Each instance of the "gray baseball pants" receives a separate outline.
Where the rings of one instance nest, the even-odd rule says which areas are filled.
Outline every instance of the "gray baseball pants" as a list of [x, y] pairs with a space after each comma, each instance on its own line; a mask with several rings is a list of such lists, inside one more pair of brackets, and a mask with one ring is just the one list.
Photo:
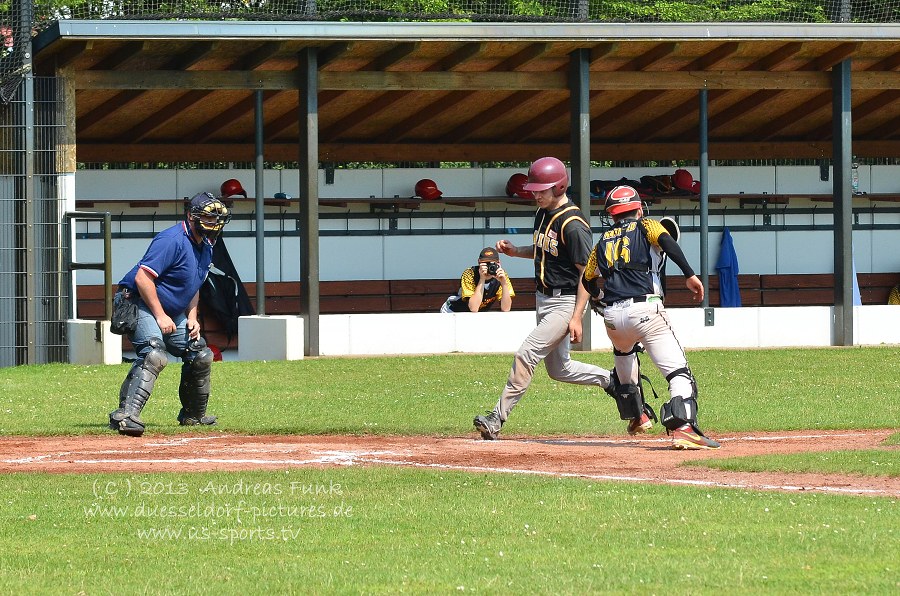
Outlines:
[[[667, 376], [676, 370], [688, 367], [686, 356], [673, 331], [662, 301], [658, 299], [641, 303], [633, 303], [630, 299], [615, 303], [605, 308], [603, 316], [608, 335], [615, 349], [621, 352], [630, 352], [636, 343], [641, 342], [647, 354], [663, 375]], [[635, 353], [624, 356], [615, 356], [615, 368], [620, 382], [638, 384], [638, 370]], [[671, 395], [687, 398], [693, 395], [693, 386], [687, 377], [680, 375], [669, 380], [669, 390]]]
[[536, 292], [536, 315], [537, 325], [527, 337], [516, 353], [505, 387], [495, 408], [502, 421], [506, 421], [510, 412], [524, 394], [532, 380], [536, 366], [543, 360], [548, 374], [552, 379], [575, 384], [592, 385], [602, 388], [609, 386], [610, 372], [597, 366], [575, 361], [570, 358], [570, 344], [568, 325], [573, 313], [576, 300], [575, 296], [550, 297]]

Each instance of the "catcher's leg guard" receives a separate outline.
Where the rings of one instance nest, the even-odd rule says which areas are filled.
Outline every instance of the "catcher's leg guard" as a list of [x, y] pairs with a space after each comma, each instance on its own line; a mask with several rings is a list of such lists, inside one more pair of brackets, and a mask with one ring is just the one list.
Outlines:
[[184, 354], [184, 361], [181, 371], [181, 379], [179, 389], [179, 395], [182, 406], [177, 418], [180, 424], [184, 426], [215, 424], [217, 418], [206, 414], [210, 391], [210, 377], [211, 365], [214, 359], [214, 355], [202, 338], [191, 342]]
[[144, 433], [145, 425], [139, 416], [149, 398], [159, 374], [169, 361], [158, 339], [151, 339], [150, 344], [152, 348], [144, 357], [136, 360], [133, 364], [120, 390], [120, 400], [118, 409], [110, 413], [109, 417], [111, 429], [116, 430], [121, 434], [131, 436], [140, 436]]
[[635, 418], [639, 418], [643, 409], [643, 400], [639, 386], [632, 384], [622, 384], [617, 387], [615, 398], [621, 420], [630, 420]]
[[697, 386], [691, 371], [686, 368], [681, 368], [666, 376], [671, 388], [673, 379], [677, 377], [683, 377], [690, 382], [691, 393], [686, 397], [678, 395], [663, 404], [661, 412], [663, 426], [669, 431], [673, 431], [686, 424], [696, 427], [697, 403], [696, 399], [697, 393]]

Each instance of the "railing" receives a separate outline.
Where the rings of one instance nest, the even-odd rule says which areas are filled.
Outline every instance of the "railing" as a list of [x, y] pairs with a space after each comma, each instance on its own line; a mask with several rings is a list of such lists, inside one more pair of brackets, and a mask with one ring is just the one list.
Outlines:
[[[112, 320], [112, 289], [111, 280], [112, 274], [111, 270], [112, 264], [112, 243], [111, 216], [109, 212], [99, 213], [74, 211], [66, 213], [66, 218], [70, 223], [70, 228], [73, 240], [75, 236], [75, 230], [72, 224], [75, 220], [85, 220], [102, 221], [102, 232], [104, 245], [102, 262], [80, 262], [75, 260], [75, 249], [76, 243], [72, 240], [67, 265], [69, 271], [84, 270], [103, 270], [104, 298], [104, 320]], [[72, 275], [72, 319], [77, 318], [77, 288], [76, 281]]]

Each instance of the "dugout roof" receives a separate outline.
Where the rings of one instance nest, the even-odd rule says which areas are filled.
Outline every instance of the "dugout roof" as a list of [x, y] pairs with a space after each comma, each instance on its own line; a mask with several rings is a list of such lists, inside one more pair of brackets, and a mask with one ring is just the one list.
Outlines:
[[318, 107], [320, 161], [526, 161], [548, 154], [566, 158], [570, 155], [569, 53], [586, 48], [590, 57], [591, 160], [645, 160], [694, 159], [698, 155], [699, 89], [709, 89], [709, 159], [821, 158], [832, 155], [832, 65], [851, 59], [853, 152], [864, 157], [900, 157], [900, 24], [790, 24], [412, 23], [61, 20], [34, 39], [34, 66], [36, 75], [63, 75], [74, 98], [77, 158], [81, 162], [167, 161], [253, 161], [255, 90], [263, 89], [265, 157], [269, 162], [298, 160], [298, 55], [310, 46], [319, 49]]

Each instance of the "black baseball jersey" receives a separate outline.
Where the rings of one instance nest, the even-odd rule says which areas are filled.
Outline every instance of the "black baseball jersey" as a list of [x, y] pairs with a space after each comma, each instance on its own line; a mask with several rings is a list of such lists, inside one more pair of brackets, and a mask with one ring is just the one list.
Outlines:
[[[460, 289], [456, 297], [448, 301], [447, 306], [452, 312], [469, 312], [468, 301], [474, 293], [479, 277], [479, 267], [475, 266], [466, 269], [461, 276]], [[478, 312], [482, 312], [492, 308], [494, 304], [499, 302], [503, 295], [503, 288], [498, 278], [492, 278], [485, 281], [481, 305]], [[515, 293], [510, 282], [510, 296], [514, 297]]]
[[574, 264], [586, 265], [593, 244], [590, 227], [581, 210], [572, 202], [568, 202], [555, 210], [539, 209], [535, 215], [533, 240], [534, 250], [535, 280], [538, 288], [573, 290], [577, 289], [581, 275]]
[[603, 303], [610, 304], [618, 300], [644, 295], [663, 294], [660, 282], [660, 271], [663, 261], [663, 252], [660, 246], [660, 236], [669, 232], [656, 220], [645, 218], [637, 219], [628, 218], [618, 221], [612, 228], [605, 231], [592, 251], [583, 277], [588, 282], [600, 276], [605, 280], [603, 291]]

